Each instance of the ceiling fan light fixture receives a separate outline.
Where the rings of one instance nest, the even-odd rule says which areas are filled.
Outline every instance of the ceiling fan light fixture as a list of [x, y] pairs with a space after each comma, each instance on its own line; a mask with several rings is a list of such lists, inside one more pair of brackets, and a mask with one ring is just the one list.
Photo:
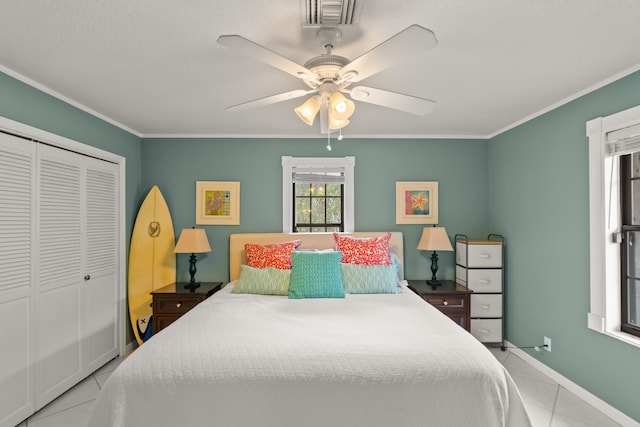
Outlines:
[[340, 92], [336, 91], [330, 96], [329, 101], [329, 105], [330, 115], [333, 119], [341, 121], [347, 119], [354, 113], [355, 109], [355, 105], [352, 101], [348, 99]]
[[331, 130], [335, 130], [343, 128], [347, 126], [350, 122], [348, 119], [342, 119], [344, 120], [337, 119], [329, 115], [329, 129]]
[[310, 98], [301, 105], [294, 110], [300, 119], [305, 123], [310, 126], [312, 126], [315, 118], [320, 108], [320, 104], [315, 96]]

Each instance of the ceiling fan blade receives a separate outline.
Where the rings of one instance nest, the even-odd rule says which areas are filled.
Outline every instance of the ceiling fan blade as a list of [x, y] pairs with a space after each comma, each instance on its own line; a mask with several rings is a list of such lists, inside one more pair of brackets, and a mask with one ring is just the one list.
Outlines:
[[427, 114], [434, 110], [436, 102], [431, 100], [370, 87], [360, 86], [347, 90], [342, 91], [349, 93], [352, 99], [363, 102], [379, 105], [385, 107], [402, 111], [422, 116]]
[[414, 24], [393, 36], [349, 63], [340, 70], [339, 75], [352, 82], [357, 82], [386, 69], [401, 61], [433, 48], [437, 46], [437, 41], [434, 33], [428, 29]]
[[238, 51], [252, 58], [256, 59], [283, 71], [298, 78], [315, 79], [316, 75], [310, 70], [274, 52], [267, 48], [262, 46], [239, 35], [222, 35], [217, 40], [218, 43], [224, 46]]
[[317, 92], [317, 90], [303, 90], [295, 90], [258, 99], [246, 102], [232, 106], [226, 108], [227, 111], [237, 111], [264, 106], [284, 101], [301, 97], [311, 93]]

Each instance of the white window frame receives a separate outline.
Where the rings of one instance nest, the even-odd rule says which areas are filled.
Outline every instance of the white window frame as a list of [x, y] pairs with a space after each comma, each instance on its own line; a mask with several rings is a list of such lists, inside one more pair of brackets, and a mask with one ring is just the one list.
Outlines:
[[282, 156], [282, 162], [283, 204], [283, 233], [293, 233], [293, 196], [292, 192], [293, 184], [293, 168], [298, 167], [339, 168], [344, 168], [344, 194], [343, 198], [344, 210], [344, 232], [354, 232], [354, 174], [355, 156], [337, 157], [300, 157]]
[[607, 156], [605, 149], [608, 135], [613, 132], [640, 125], [640, 105], [609, 116], [596, 118], [587, 122], [586, 127], [589, 140], [589, 190], [590, 200], [589, 204], [590, 220], [590, 310], [588, 314], [588, 327], [593, 330], [602, 333], [640, 348], [640, 338], [621, 331], [621, 296], [620, 245], [621, 221], [619, 188], [619, 156]]

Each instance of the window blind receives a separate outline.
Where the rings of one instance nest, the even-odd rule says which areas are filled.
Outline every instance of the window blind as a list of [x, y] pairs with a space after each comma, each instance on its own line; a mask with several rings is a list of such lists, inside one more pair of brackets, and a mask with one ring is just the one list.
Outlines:
[[319, 183], [333, 183], [344, 184], [345, 180], [344, 168], [318, 168], [292, 167], [292, 179], [294, 183], [306, 183], [310, 184]]
[[605, 156], [619, 156], [629, 154], [635, 152], [640, 151], [640, 124], [636, 124], [631, 126], [620, 129], [607, 133], [605, 145]]

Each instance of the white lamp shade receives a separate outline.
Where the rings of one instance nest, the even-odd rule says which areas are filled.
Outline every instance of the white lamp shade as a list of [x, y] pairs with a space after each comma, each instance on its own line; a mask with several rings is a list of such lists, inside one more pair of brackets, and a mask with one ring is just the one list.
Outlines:
[[330, 114], [329, 119], [329, 129], [334, 130], [340, 129], [348, 125], [351, 122], [347, 119], [341, 120], [334, 119]]
[[311, 97], [301, 105], [294, 110], [300, 119], [305, 123], [310, 126], [312, 125], [317, 114], [320, 108], [320, 104], [316, 98], [317, 97]]
[[208, 241], [206, 233], [204, 229], [188, 228], [183, 229], [175, 246], [174, 253], [199, 253], [210, 252], [211, 248]]
[[352, 101], [348, 99], [340, 92], [336, 91], [330, 96], [329, 101], [329, 114], [333, 119], [342, 121], [347, 119], [354, 113], [355, 109], [355, 105]]
[[433, 251], [454, 251], [451, 243], [444, 227], [424, 227], [422, 235], [417, 247], [418, 250]]

